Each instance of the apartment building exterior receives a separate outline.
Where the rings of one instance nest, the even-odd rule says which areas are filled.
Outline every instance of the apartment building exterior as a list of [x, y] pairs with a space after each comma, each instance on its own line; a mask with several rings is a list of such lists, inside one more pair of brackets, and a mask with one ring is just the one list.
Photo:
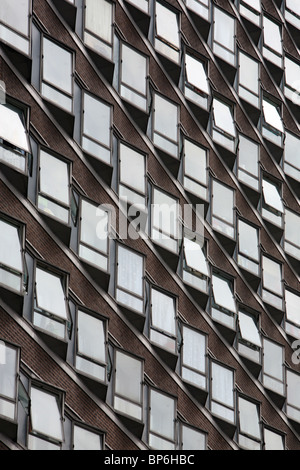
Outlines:
[[300, 188], [300, 57], [300, 2], [292, 0], [0, 0], [0, 450], [157, 450], [161, 451], [230, 450], [300, 450], [300, 210], [299, 206]]

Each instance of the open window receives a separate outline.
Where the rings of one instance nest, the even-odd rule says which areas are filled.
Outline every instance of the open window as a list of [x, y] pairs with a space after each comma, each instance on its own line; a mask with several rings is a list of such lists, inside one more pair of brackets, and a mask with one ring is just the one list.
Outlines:
[[237, 229], [238, 247], [237, 259], [239, 266], [248, 272], [259, 278], [260, 272], [260, 259], [259, 236], [259, 229], [251, 224], [248, 223], [242, 219], [238, 219]]
[[262, 443], [261, 441], [260, 408], [258, 404], [243, 397], [239, 396], [238, 399], [238, 441], [239, 445], [242, 449], [251, 450], [261, 450]]
[[208, 159], [207, 150], [188, 139], [184, 138], [183, 141], [183, 185], [186, 191], [187, 191], [196, 197], [202, 200], [207, 200], [208, 196]]
[[177, 305], [176, 298], [168, 293], [155, 287], [151, 287], [150, 329], [149, 337], [151, 342], [158, 347], [175, 355], [177, 354]]
[[285, 18], [288, 23], [292, 25], [299, 30], [300, 26], [300, 5], [297, 0], [286, 0], [285, 5]]
[[259, 189], [259, 156], [260, 148], [259, 144], [251, 140], [247, 137], [241, 134], [239, 135], [238, 156], [238, 168], [237, 175], [239, 180], [243, 183], [256, 191], [260, 190]]
[[138, 205], [145, 210], [146, 198], [146, 155], [142, 153], [122, 142], [119, 142], [119, 159], [118, 190], [120, 199], [125, 201], [130, 205]]
[[264, 58], [281, 68], [282, 66], [283, 55], [282, 36], [281, 26], [277, 22], [272, 20], [268, 17], [264, 15], [263, 18], [263, 48], [262, 50]]
[[233, 281], [218, 274], [214, 273], [212, 276], [212, 285], [211, 308], [211, 315], [214, 320], [235, 332], [236, 328], [236, 316], [237, 310], [233, 287]]
[[274, 395], [272, 396], [278, 396], [282, 397], [282, 403], [286, 393], [285, 380], [284, 355], [284, 347], [280, 344], [274, 342], [266, 338], [263, 338], [263, 384], [266, 389]]
[[263, 255], [262, 258], [262, 299], [268, 304], [275, 307], [276, 309], [283, 310], [283, 285], [282, 264], [268, 257]]
[[[248, 366], [250, 364], [253, 371], [252, 363], [261, 365], [261, 355], [262, 345], [261, 334], [260, 334], [258, 318], [245, 310], [239, 309], [238, 314], [238, 336], [237, 347], [239, 354], [248, 360], [247, 362]], [[254, 370], [260, 370], [260, 366], [259, 368]]]
[[235, 28], [235, 18], [223, 10], [215, 6], [213, 10], [213, 50], [214, 54], [231, 65], [235, 66], [236, 60], [236, 51]]
[[17, 223], [5, 217], [0, 216], [0, 285], [19, 294], [23, 294], [24, 278], [25, 268], [24, 263], [25, 263], [23, 250], [24, 242], [24, 234], [22, 225], [17, 225]]
[[185, 0], [188, 9], [192, 10], [195, 13], [200, 17], [204, 19], [208, 22], [210, 19], [210, 0]]
[[212, 137], [215, 142], [230, 151], [230, 152], [235, 153], [237, 142], [237, 135], [235, 122], [234, 117], [234, 111], [233, 106], [226, 102], [218, 98], [214, 97], [212, 104]]
[[300, 177], [300, 155], [297, 150], [300, 144], [300, 140], [298, 136], [287, 131], [285, 135], [284, 150], [284, 161], [283, 166], [284, 172], [296, 182], [297, 187], [299, 187]]
[[285, 215], [284, 244], [284, 248], [285, 252], [294, 258], [300, 261], [300, 215], [290, 210], [286, 209], [285, 211]]
[[11, 438], [16, 438], [17, 431], [16, 427], [17, 415], [17, 406], [18, 390], [17, 381], [19, 369], [20, 352], [18, 348], [4, 341], [0, 340], [0, 430]]
[[300, 396], [299, 392], [300, 382], [300, 375], [293, 370], [287, 369], [286, 372], [287, 391], [286, 412], [287, 416], [293, 421], [300, 424]]
[[152, 190], [151, 219], [151, 239], [157, 244], [174, 253], [178, 253], [179, 227], [179, 204], [177, 198], [174, 197], [154, 186]]
[[152, 136], [153, 144], [159, 149], [175, 158], [179, 158], [179, 105], [156, 93], [153, 97], [153, 125]]
[[176, 408], [177, 406], [176, 399], [171, 396], [159, 391], [155, 389], [149, 389], [149, 448], [157, 450], [175, 450], [175, 438], [176, 440], [175, 431]]
[[31, 25], [31, 0], [3, 0], [1, 4], [0, 19], [0, 40], [8, 44], [15, 49], [28, 56], [31, 54], [30, 47]]
[[181, 332], [182, 336], [181, 355], [181, 376], [183, 381], [194, 388], [195, 387], [206, 392], [207, 390], [207, 361], [206, 357], [207, 351], [207, 336], [200, 331], [190, 327], [190, 325], [182, 324]]
[[163, 55], [168, 57], [171, 60], [178, 63], [180, 58], [180, 35], [179, 14], [173, 10], [172, 10], [160, 2], [156, 1], [155, 6], [155, 39], [154, 44], [156, 51]]
[[234, 189], [224, 185], [224, 184], [216, 180], [212, 180], [212, 188], [211, 192], [212, 196], [212, 213], [211, 218], [212, 222], [212, 227], [219, 232], [232, 239], [236, 238], [235, 237], [234, 204], [234, 195], [235, 197]]
[[83, 39], [86, 46], [87, 46], [97, 53], [102, 55], [112, 61], [113, 41], [113, 2], [108, 0], [83, 0], [84, 2], [83, 8], [84, 14], [84, 28]]
[[300, 339], [300, 313], [299, 309], [300, 301], [300, 294], [286, 289], [285, 292], [285, 330], [287, 334], [294, 338]]
[[232, 431], [233, 426], [235, 426], [235, 402], [234, 379], [234, 370], [220, 363], [211, 360], [210, 369], [210, 408], [211, 412], [219, 421], [221, 420], [224, 424], [228, 423], [228, 432]]
[[206, 68], [204, 62], [200, 60], [194, 55], [187, 51], [185, 55], [185, 66], [184, 93], [186, 98], [204, 109], [208, 109], [208, 97], [210, 93], [209, 82], [207, 76]]
[[259, 70], [259, 62], [243, 52], [240, 49], [238, 54], [239, 64], [239, 78], [238, 93], [240, 97], [254, 106], [258, 108], [260, 103], [260, 93]]
[[285, 450], [285, 436], [277, 431], [268, 427], [264, 427], [264, 450]]
[[209, 266], [206, 255], [206, 242], [200, 242], [197, 238], [192, 239], [186, 235], [183, 239], [183, 274], [182, 272], [183, 281], [188, 284], [192, 287], [206, 293], [208, 290], [208, 280], [210, 276]]
[[280, 106], [275, 103], [275, 101], [272, 101], [266, 98], [263, 98], [262, 103], [262, 109], [263, 113], [262, 120], [262, 134], [267, 140], [271, 142], [277, 146], [282, 147], [283, 145], [283, 139], [285, 130], [283, 124], [281, 116]]
[[298, 94], [299, 90], [296, 88], [299, 87], [300, 67], [300, 63], [294, 60], [287, 56], [285, 56], [284, 65], [285, 76], [284, 89], [284, 93], [287, 98], [293, 102], [296, 102], [299, 106], [299, 99]]
[[273, 224], [274, 224], [282, 228], [283, 222], [284, 206], [282, 201], [280, 189], [278, 185], [271, 180], [264, 177], [262, 180], [262, 217]]

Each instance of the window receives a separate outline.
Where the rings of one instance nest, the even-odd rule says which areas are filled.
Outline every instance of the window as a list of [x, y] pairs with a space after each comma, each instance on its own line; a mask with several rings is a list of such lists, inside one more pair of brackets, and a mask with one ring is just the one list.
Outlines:
[[205, 390], [207, 389], [207, 359], [206, 361], [207, 340], [206, 335], [186, 325], [182, 325], [181, 366], [181, 374], [182, 380], [198, 388]]
[[285, 136], [284, 149], [284, 172], [295, 180], [300, 182], [300, 155], [297, 150], [300, 144], [300, 139], [296, 135], [286, 132]]
[[283, 203], [281, 197], [279, 188], [277, 184], [270, 180], [263, 178], [262, 183], [262, 216], [270, 222], [279, 226], [282, 226], [284, 209]]
[[30, 410], [30, 421], [28, 441], [28, 449], [33, 450], [60, 450], [63, 439], [63, 421], [61, 396], [51, 393], [33, 385], [30, 392], [31, 403]]
[[155, 94], [153, 98], [154, 102], [153, 119], [153, 135], [152, 137], [154, 145], [169, 154], [177, 158], [178, 158], [178, 132], [179, 112], [179, 108], [176, 104], [157, 94]]
[[286, 332], [295, 338], [300, 339], [300, 313], [299, 309], [300, 301], [300, 295], [289, 290], [285, 290], [285, 328]]
[[281, 68], [282, 66], [282, 56], [283, 46], [282, 48], [281, 26], [267, 17], [263, 16], [263, 57], [276, 65]]
[[175, 430], [176, 408], [176, 400], [172, 397], [151, 388], [149, 392], [150, 396], [149, 427], [149, 445], [151, 449], [162, 450], [175, 450]]
[[19, 363], [19, 354], [17, 348], [14, 347], [0, 340], [0, 416], [12, 420], [16, 420], [17, 402], [17, 379]]
[[37, 327], [52, 335], [54, 335], [64, 340], [66, 336], [66, 328], [69, 318], [66, 297], [66, 293], [65, 280], [62, 275], [46, 270], [42, 267], [36, 266], [35, 279], [35, 294], [33, 318], [33, 324]]
[[259, 153], [260, 149], [259, 145], [255, 142], [240, 134], [239, 136], [238, 157], [238, 173], [237, 175], [239, 180], [248, 186], [256, 190], [256, 192], [259, 188]]
[[299, 29], [300, 27], [300, 6], [297, 0], [286, 0], [285, 5], [285, 18], [287, 22]]
[[106, 324], [104, 320], [99, 317], [78, 309], [77, 314], [77, 324], [76, 347], [75, 367], [79, 371], [102, 382], [106, 382]]
[[282, 120], [279, 106], [276, 105], [275, 102], [272, 102], [267, 99], [263, 99], [262, 104], [263, 113], [262, 130], [262, 136], [279, 146], [282, 147], [283, 143], [284, 126]]
[[204, 64], [203, 62], [199, 60], [194, 56], [186, 52], [185, 57], [185, 81], [184, 92], [187, 99], [206, 109], [208, 105], [208, 95], [210, 94], [209, 85]]
[[237, 260], [239, 265], [244, 269], [252, 273], [256, 276], [259, 276], [259, 260], [260, 256], [259, 243], [259, 229], [240, 219], [238, 219], [238, 225], [237, 229], [238, 237], [238, 249]]
[[204, 251], [205, 249], [203, 245], [196, 240], [192, 240], [185, 236], [183, 240], [183, 281], [195, 288], [207, 292], [208, 288], [209, 268]]
[[260, 414], [259, 405], [255, 403], [245, 399], [241, 397], [238, 397], [238, 407], [239, 427], [239, 431], [238, 440], [239, 444], [243, 449], [252, 450], [261, 450], [261, 435], [260, 418]]
[[104, 450], [104, 438], [103, 434], [94, 432], [79, 425], [73, 425], [73, 450], [77, 451], [80, 450], [90, 451], [93, 450]]
[[113, 20], [113, 3], [107, 0], [84, 0], [84, 43], [93, 50], [109, 59], [112, 59], [113, 29], [112, 30]]
[[120, 82], [119, 87], [121, 96], [134, 105], [146, 112], [148, 103], [147, 98], [147, 77], [148, 73], [147, 68], [148, 66], [147, 61], [147, 57], [142, 54], [138, 51], [126, 44], [122, 43], [121, 45], [120, 62]]
[[181, 430], [181, 441], [180, 450], [184, 451], [189, 450], [189, 451], [194, 450], [206, 450], [206, 434], [190, 426], [183, 424], [182, 423]]
[[152, 193], [152, 203], [151, 208], [152, 212], [151, 225], [151, 237], [154, 242], [173, 252], [178, 253], [179, 225], [179, 207], [178, 200], [157, 188], [153, 188]]
[[130, 0], [130, 4], [131, 3], [137, 7], [141, 10], [148, 14], [149, 10], [149, 0]]
[[146, 156], [123, 143], [119, 143], [119, 198], [125, 200], [130, 204], [137, 204], [145, 208], [146, 184]]
[[234, 219], [234, 190], [215, 180], [212, 180], [212, 217], [211, 221], [213, 228], [222, 233], [228, 237], [233, 238], [235, 237]]
[[285, 446], [284, 437], [283, 435], [270, 429], [266, 428], [264, 428], [264, 450], [285, 450]]
[[234, 371], [218, 363], [211, 361], [211, 374], [210, 381], [211, 379], [210, 398], [210, 407], [212, 414], [230, 423], [235, 423], [234, 398]]
[[224, 11], [216, 7], [214, 9], [213, 39], [213, 52], [223, 60], [224, 60], [232, 65], [235, 65], [235, 47], [236, 49], [235, 40], [235, 19]]
[[286, 97], [292, 101], [294, 101], [298, 95], [299, 82], [300, 70], [300, 64], [286, 56], [285, 57], [284, 69], [285, 73], [285, 81], [284, 92]]
[[213, 98], [212, 111], [212, 137], [215, 142], [226, 148], [232, 152], [235, 152], [237, 140], [236, 128], [234, 120], [233, 111], [233, 107], [230, 105], [216, 98]]
[[137, 253], [122, 245], [117, 245], [117, 268], [116, 291], [116, 300], [121, 304], [142, 314], [144, 313], [144, 258], [141, 254]]
[[62, 47], [46, 37], [42, 37], [42, 79], [41, 92], [44, 98], [71, 113], [72, 113], [73, 109], [73, 53]]
[[64, 160], [49, 153], [48, 151], [41, 149], [39, 157], [39, 163], [38, 204], [38, 208], [45, 213], [54, 217], [65, 224], [69, 223], [70, 190], [70, 164]]
[[156, 1], [155, 10], [155, 42], [154, 40], [155, 49], [160, 53], [166, 56], [173, 61], [178, 63], [180, 55], [180, 35], [179, 16], [176, 12], [171, 10], [162, 4]]
[[243, 52], [239, 51], [238, 58], [239, 56], [239, 81], [238, 92], [240, 97], [250, 103], [256, 107], [259, 107], [259, 62], [255, 60], [251, 57]]
[[287, 395], [286, 412], [288, 417], [297, 422], [300, 422], [300, 396], [299, 392], [300, 382], [300, 375], [295, 372], [291, 370], [287, 369], [286, 371], [287, 389]]
[[300, 215], [287, 209], [286, 208], [285, 215], [285, 220], [284, 243], [284, 248], [285, 252], [297, 259], [300, 259]]
[[9, 222], [8, 218], [7, 220], [0, 217], [0, 284], [5, 287], [13, 290], [19, 293], [22, 292], [23, 282], [24, 263], [23, 250], [23, 235], [21, 227]]
[[29, 139], [26, 129], [24, 114], [20, 108], [7, 104], [2, 104], [0, 107], [0, 120], [1, 124], [0, 133], [0, 161], [1, 161], [24, 173], [26, 173], [28, 161], [28, 154], [31, 154]]
[[0, 14], [0, 40], [8, 43], [12, 46], [26, 55], [30, 55], [30, 27], [31, 5], [31, 0], [3, 0], [2, 2]]
[[111, 164], [111, 132], [112, 106], [105, 103], [85, 92], [83, 94], [83, 100], [82, 107], [83, 105], [82, 126], [82, 141], [81, 143], [83, 150], [100, 160], [108, 164]]
[[213, 319], [225, 325], [230, 328], [235, 330], [236, 326], [235, 327], [236, 317], [235, 319], [236, 311], [236, 304], [234, 295], [233, 290], [232, 282], [230, 280], [220, 276], [216, 274], [213, 274], [212, 279], [212, 301], [211, 314]]
[[154, 343], [160, 347], [168, 350], [175, 354], [177, 353], [177, 329], [176, 322], [177, 316], [176, 299], [170, 295], [155, 288], [151, 288], [151, 305], [150, 328], [150, 341]]
[[115, 410], [121, 413], [129, 416], [139, 421], [142, 421], [143, 401], [143, 361], [127, 354], [120, 350], [116, 350], [115, 355], [115, 370], [114, 406]]
[[261, 1], [259, 0], [240, 0], [240, 14], [258, 26], [260, 26], [260, 22], [261, 22], [260, 18], [261, 10]]
[[284, 370], [284, 347], [265, 338], [264, 337], [263, 344], [263, 385], [268, 389], [280, 395], [285, 395]]
[[280, 263], [273, 260], [263, 255], [262, 260], [262, 297], [264, 301], [268, 303], [281, 310], [282, 308], [282, 278], [282, 266]]
[[243, 311], [238, 311], [238, 351], [242, 356], [246, 357], [252, 361], [260, 364], [261, 356], [261, 349], [262, 345], [258, 322], [254, 316], [248, 313]]
[[207, 151], [198, 145], [189, 140], [184, 137], [183, 144], [183, 161], [184, 171], [183, 184], [185, 189], [195, 195], [202, 199], [206, 200], [208, 191], [207, 187], [208, 183], [208, 164]]
[[108, 258], [109, 246], [108, 241], [109, 219], [109, 213], [99, 206], [86, 200], [82, 199], [81, 201], [80, 216], [79, 245], [78, 253], [80, 258], [98, 268], [104, 271], [108, 271]]
[[208, 0], [186, 0], [186, 3], [187, 7], [196, 13], [201, 17], [208, 21], [209, 21], [210, 5], [210, 1]]

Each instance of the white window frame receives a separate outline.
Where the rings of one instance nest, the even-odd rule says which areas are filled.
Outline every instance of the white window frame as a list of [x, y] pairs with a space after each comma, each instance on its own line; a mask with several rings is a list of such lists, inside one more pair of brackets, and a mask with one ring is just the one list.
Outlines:
[[209, 263], [207, 259], [207, 243], [203, 240], [199, 240], [195, 236], [192, 240], [189, 235], [186, 234], [183, 238], [182, 250], [183, 262], [183, 274], [182, 272], [183, 281], [193, 287], [204, 292], [208, 292], [208, 280], [210, 276], [210, 270]]
[[238, 340], [237, 347], [239, 354], [245, 357], [258, 364], [262, 363], [261, 362], [261, 358], [262, 344], [261, 335], [259, 327], [259, 320], [255, 316], [248, 312], [242, 309], [238, 309]]
[[[236, 328], [236, 322], [237, 308], [235, 298], [233, 281], [225, 277], [218, 273], [213, 273], [212, 275], [211, 290], [212, 288], [211, 297], [211, 315], [214, 320], [220, 323], [233, 330], [237, 329]], [[218, 289], [222, 289], [223, 294], [221, 296]], [[223, 296], [227, 296], [226, 298]]]
[[263, 176], [262, 181], [262, 205], [261, 209], [262, 217], [272, 223], [280, 227], [284, 226], [283, 225], [283, 217], [285, 210], [281, 196], [280, 189], [278, 185], [273, 181]]
[[262, 133], [263, 137], [280, 147], [284, 146], [283, 145], [283, 138], [285, 133], [285, 129], [282, 121], [280, 105], [274, 101], [270, 99], [263, 97], [262, 102]]
[[[212, 137], [215, 142], [223, 147], [227, 149], [231, 152], [235, 153], [237, 145], [237, 132], [235, 123], [234, 110], [234, 106], [228, 103], [222, 99], [218, 97], [213, 97], [212, 104], [211, 116], [212, 122]], [[225, 120], [224, 119], [224, 113], [226, 113]]]

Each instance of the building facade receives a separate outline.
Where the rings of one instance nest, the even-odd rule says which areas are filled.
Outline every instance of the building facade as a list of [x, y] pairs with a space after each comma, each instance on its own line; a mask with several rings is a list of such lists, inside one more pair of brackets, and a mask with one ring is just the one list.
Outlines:
[[5, 450], [194, 450], [300, 450], [300, 210], [299, 206], [300, 188], [300, 96], [300, 2], [291, 0], [1, 0], [0, 11], [0, 449]]

